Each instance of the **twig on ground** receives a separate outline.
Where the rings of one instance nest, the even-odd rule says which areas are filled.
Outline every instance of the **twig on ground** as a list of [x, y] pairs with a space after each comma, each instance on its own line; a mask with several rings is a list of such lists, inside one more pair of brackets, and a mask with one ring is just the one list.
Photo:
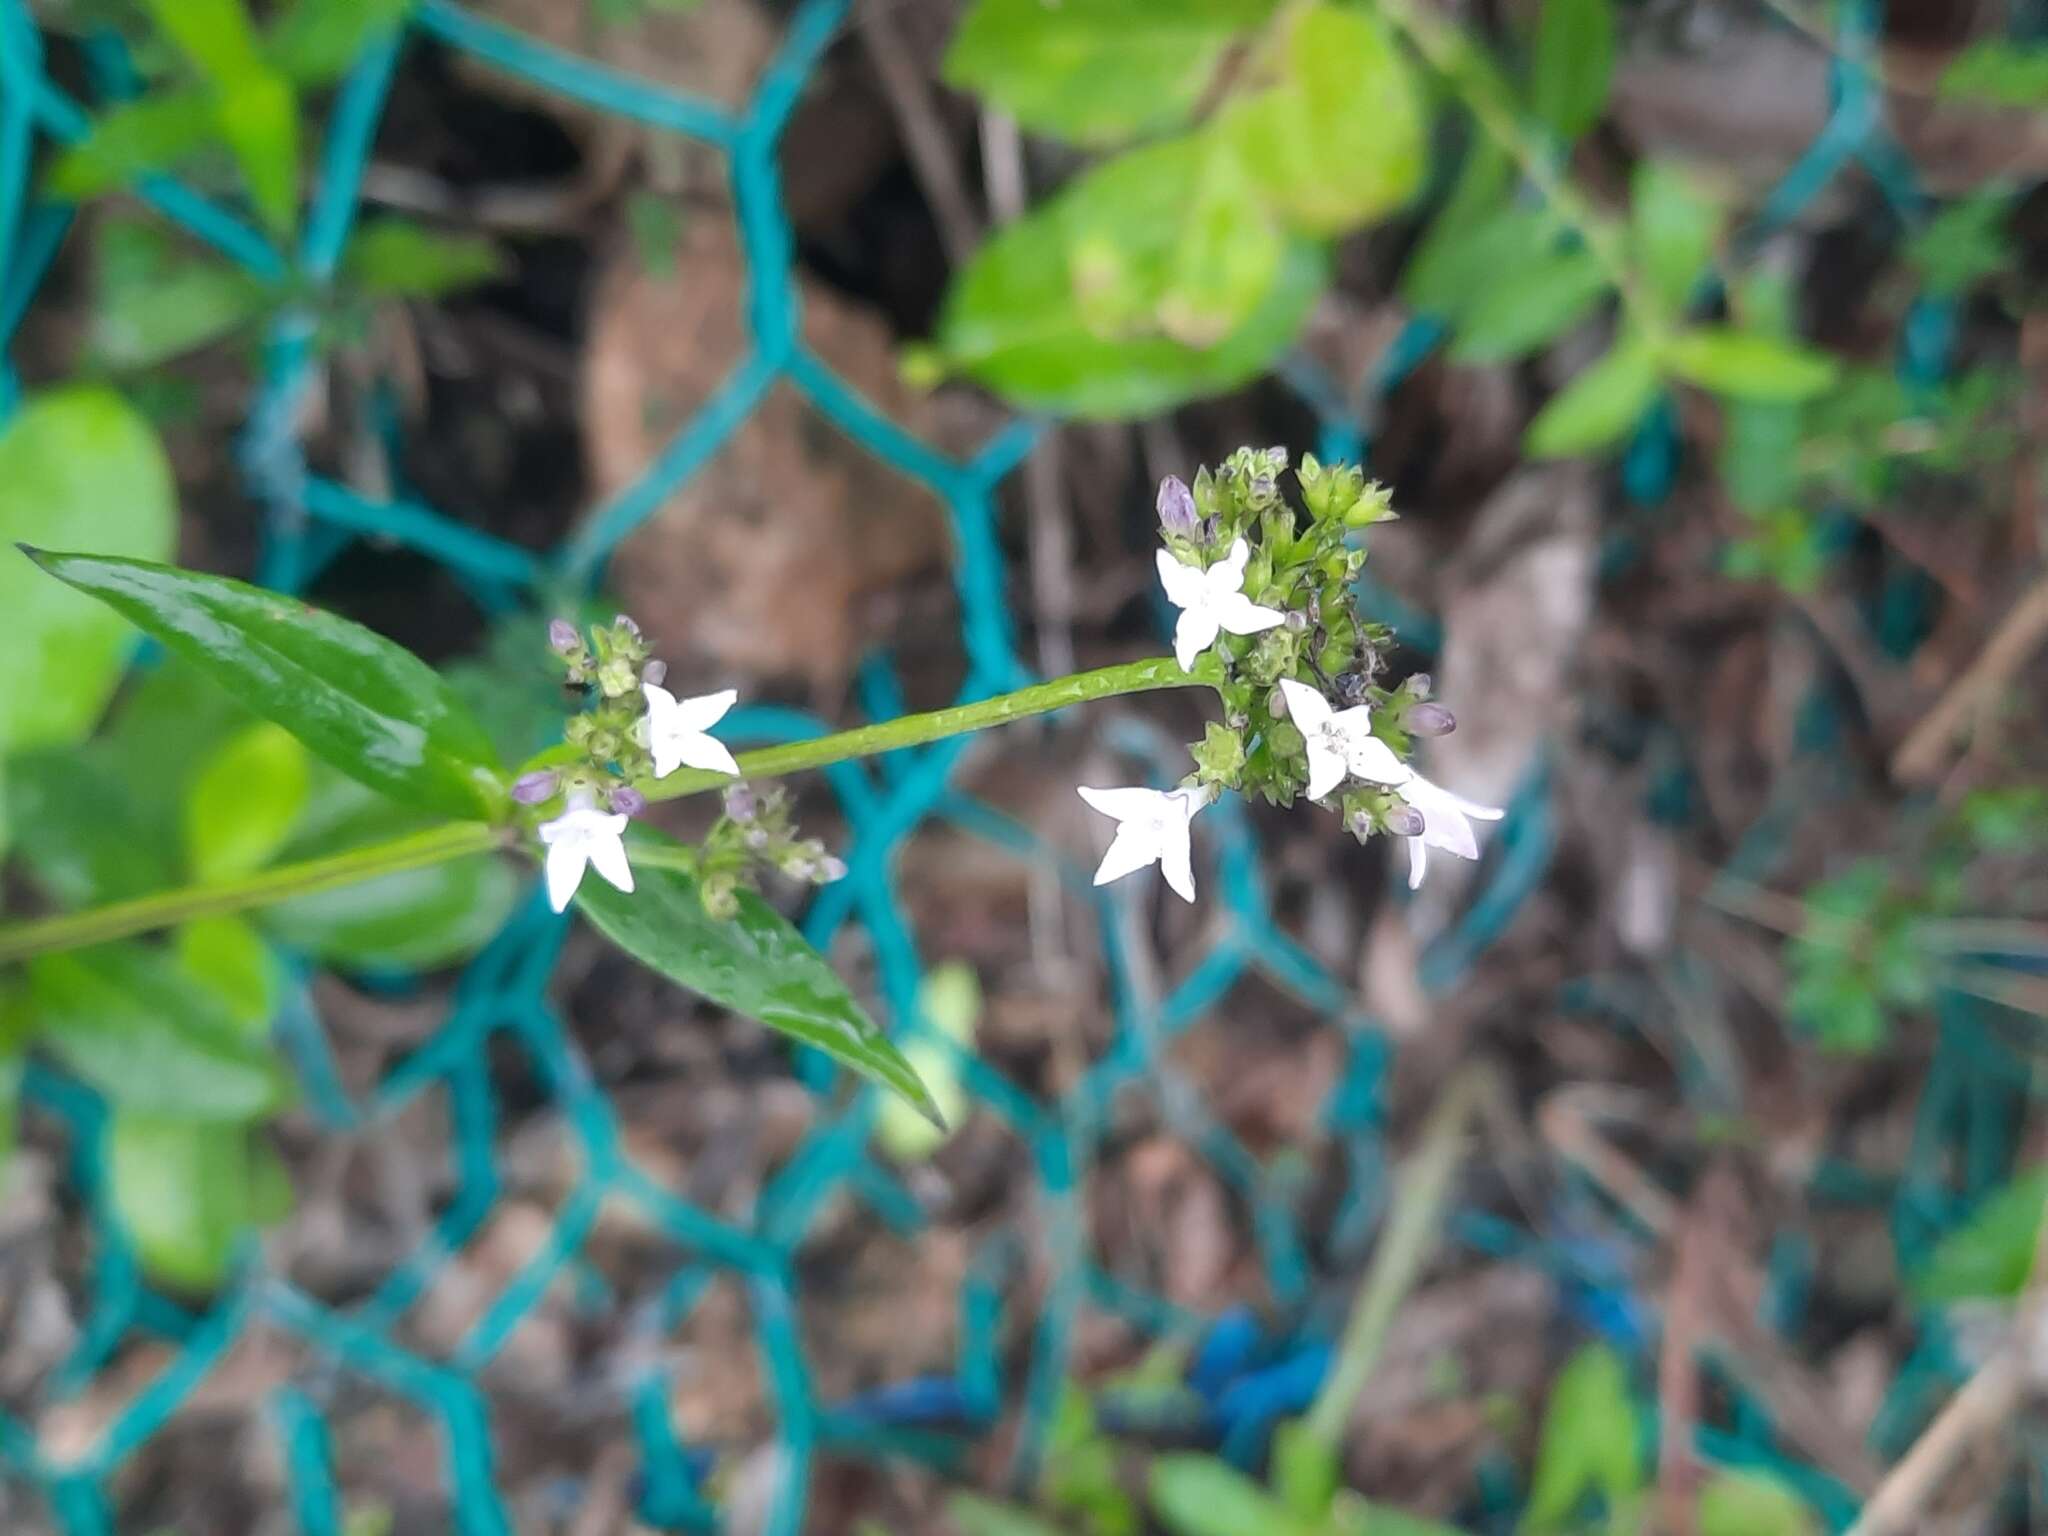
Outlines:
[[1893, 778], [1905, 783], [1927, 783], [1938, 773], [1955, 740], [1988, 712], [1996, 698], [2048, 636], [2048, 576], [2038, 580], [2008, 612], [1973, 662], [1946, 689], [1897, 749], [1890, 764]]
[[963, 264], [980, 238], [980, 221], [972, 208], [945, 125], [939, 115], [925, 73], [911, 57], [890, 9], [871, 0], [856, 7], [856, 16], [860, 37], [902, 132], [906, 153], [931, 210], [948, 259], [956, 268]]

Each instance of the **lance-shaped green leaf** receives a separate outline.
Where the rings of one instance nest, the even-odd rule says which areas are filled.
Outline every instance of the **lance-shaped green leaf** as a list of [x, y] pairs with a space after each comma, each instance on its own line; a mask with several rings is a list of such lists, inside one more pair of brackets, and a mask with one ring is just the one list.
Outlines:
[[1536, 416], [1525, 437], [1525, 451], [1536, 458], [1558, 458], [1594, 452], [1616, 442], [1632, 429], [1654, 399], [1661, 381], [1653, 348], [1638, 339], [1624, 335], [1605, 356], [1585, 369]]
[[275, 1055], [260, 1033], [209, 987], [190, 976], [160, 952], [134, 943], [40, 956], [29, 968], [29, 995], [39, 1043], [117, 1105], [195, 1119], [247, 1120], [276, 1107], [285, 1096], [286, 1081]]
[[279, 1219], [291, 1206], [291, 1186], [275, 1154], [247, 1127], [125, 1110], [115, 1113], [108, 1131], [107, 1160], [112, 1211], [153, 1278], [192, 1293], [210, 1290], [224, 1280], [239, 1243], [253, 1228]]
[[1544, 0], [1536, 35], [1530, 91], [1534, 113], [1567, 144], [1586, 132], [1599, 118], [1609, 95], [1616, 54], [1616, 29], [1611, 0]]
[[435, 672], [411, 653], [358, 625], [283, 595], [230, 579], [140, 561], [27, 550], [46, 572], [99, 599], [211, 675], [247, 708], [292, 733], [318, 757], [403, 804], [460, 819], [491, 819], [507, 804], [502, 778], [488, 737]]
[[1790, 403], [1809, 398], [1832, 387], [1839, 375], [1839, 365], [1832, 357], [1788, 339], [1722, 326], [1702, 326], [1679, 335], [1669, 343], [1665, 360], [1672, 371], [1688, 381], [1720, 395], [1741, 399]]
[[[896, 1093], [935, 1121], [939, 1118], [932, 1096], [904, 1056], [863, 1010], [825, 960], [790, 923], [753, 892], [739, 891], [737, 916], [725, 921], [707, 914], [696, 880], [681, 868], [658, 866], [645, 856], [635, 862], [635, 891], [621, 893], [600, 879], [585, 879], [575, 899], [579, 908], [606, 937], [646, 965], [709, 1000], [753, 1018], [815, 1049]], [[673, 860], [682, 850], [651, 832], [645, 842]]]

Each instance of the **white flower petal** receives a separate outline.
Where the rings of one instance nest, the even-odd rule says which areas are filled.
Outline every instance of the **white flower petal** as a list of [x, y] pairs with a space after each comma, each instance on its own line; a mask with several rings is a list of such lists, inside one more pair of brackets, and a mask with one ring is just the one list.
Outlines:
[[1289, 718], [1306, 738], [1319, 734], [1334, 719], [1329, 703], [1320, 692], [1292, 679], [1281, 679], [1278, 686], [1287, 705]]
[[1169, 551], [1162, 549], [1155, 552], [1155, 562], [1162, 586], [1169, 601], [1177, 607], [1185, 609], [1198, 604], [1203, 598], [1205, 591], [1204, 574], [1201, 570], [1177, 560]]
[[1214, 643], [1220, 631], [1220, 626], [1214, 614], [1205, 606], [1189, 607], [1182, 612], [1176, 625], [1175, 640], [1175, 657], [1183, 671], [1191, 669], [1196, 659]]
[[1155, 842], [1142, 824], [1134, 823], [1119, 827], [1093, 877], [1093, 884], [1101, 886], [1149, 866], [1161, 856]]
[[1347, 758], [1324, 736], [1319, 735], [1308, 740], [1307, 749], [1309, 772], [1306, 794], [1312, 799], [1320, 799], [1340, 785], [1347, 775]]
[[1391, 786], [1403, 784], [1411, 779], [1412, 771], [1385, 742], [1371, 735], [1349, 737], [1347, 741], [1347, 763], [1350, 773], [1365, 781]]
[[564, 839], [550, 844], [544, 862], [545, 881], [550, 907], [557, 913], [564, 912], [581, 882], [588, 860], [588, 850], [580, 839]]
[[1241, 593], [1233, 592], [1216, 599], [1210, 610], [1221, 628], [1233, 634], [1248, 635], [1264, 632], [1284, 624], [1287, 616], [1282, 612], [1257, 605]]
[[1103, 788], [1077, 786], [1077, 793], [1093, 808], [1120, 821], [1146, 816], [1161, 797], [1160, 792], [1145, 787]]
[[682, 700], [675, 705], [673, 719], [678, 729], [702, 734], [725, 716], [734, 704], [738, 695], [736, 689], [727, 689], [715, 693]]
[[1422, 837], [1406, 838], [1410, 867], [1408, 885], [1411, 890], [1418, 889], [1423, 882], [1427, 863], [1427, 845]]
[[1212, 592], [1237, 592], [1241, 590], [1250, 552], [1246, 539], [1239, 535], [1224, 558], [1207, 572]]
[[622, 892], [631, 893], [634, 889], [634, 879], [623, 842], [618, 836], [593, 839], [587, 846], [589, 862], [606, 881]]
[[[707, 771], [718, 772], [737, 777], [740, 772], [738, 763], [728, 748], [714, 737], [699, 731], [677, 735], [669, 744], [675, 763]], [[668, 770], [662, 770], [657, 762], [657, 772], [664, 776]]]
[[1169, 887], [1186, 902], [1194, 902], [1196, 894], [1193, 872], [1190, 828], [1187, 819], [1170, 823], [1163, 831], [1159, 859], [1162, 875]]

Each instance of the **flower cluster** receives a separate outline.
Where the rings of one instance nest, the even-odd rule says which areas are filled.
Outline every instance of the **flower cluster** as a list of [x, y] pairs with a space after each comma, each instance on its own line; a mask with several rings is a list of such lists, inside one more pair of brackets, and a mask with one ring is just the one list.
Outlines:
[[535, 811], [534, 832], [545, 849], [544, 876], [550, 905], [563, 912], [589, 869], [622, 892], [635, 888], [624, 835], [630, 819], [647, 809], [647, 798], [634, 783], [663, 779], [685, 767], [730, 777], [723, 816], [711, 832], [698, 867], [704, 900], [712, 915], [729, 916], [737, 908], [737, 891], [760, 868], [772, 868], [816, 884], [842, 876], [845, 867], [814, 841], [797, 839], [780, 791], [758, 798], [739, 778], [740, 766], [727, 747], [710, 733], [737, 700], [734, 689], [682, 699], [665, 687], [666, 665], [650, 656], [638, 624], [624, 615], [586, 634], [564, 618], [550, 622], [549, 641], [571, 687], [584, 693], [587, 707], [567, 721], [564, 745], [541, 755], [540, 765], [516, 779], [512, 798]]
[[1421, 883], [1431, 847], [1469, 859], [1479, 854], [1472, 821], [1498, 819], [1503, 812], [1459, 797], [1421, 777], [1408, 762], [1414, 738], [1446, 734], [1456, 724], [1448, 710], [1428, 700], [1429, 679], [1419, 676], [1390, 691], [1377, 683], [1391, 632], [1357, 615], [1352, 586], [1367, 556], [1352, 536], [1394, 515], [1387, 492], [1352, 466], [1322, 464], [1305, 455], [1295, 472], [1307, 522], [1282, 493], [1287, 452], [1240, 449], [1214, 473], [1202, 469], [1191, 487], [1171, 475], [1160, 486], [1157, 503], [1163, 544], [1155, 559], [1166, 598], [1178, 611], [1174, 651], [1181, 667], [1216, 683], [1224, 715], [1193, 748], [1190, 780], [1173, 790], [1080, 788], [1086, 802], [1117, 821], [1117, 832], [1094, 877], [1098, 885], [1158, 862], [1171, 889], [1192, 902], [1190, 822], [1223, 789], [1288, 806], [1301, 796], [1336, 810], [1355, 838], [1394, 834], [1407, 839], [1411, 887]]

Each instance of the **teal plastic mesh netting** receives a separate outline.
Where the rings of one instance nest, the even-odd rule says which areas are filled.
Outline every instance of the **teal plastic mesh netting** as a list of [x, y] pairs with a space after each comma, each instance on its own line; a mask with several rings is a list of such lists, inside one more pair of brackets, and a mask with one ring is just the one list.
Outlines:
[[[162, 1350], [162, 1363], [87, 1444], [55, 1444], [34, 1416], [0, 1416], [0, 1479], [31, 1492], [69, 1536], [113, 1532], [112, 1474], [180, 1413], [250, 1330], [291, 1335], [307, 1360], [267, 1403], [298, 1529], [321, 1536], [344, 1529], [330, 1417], [341, 1385], [406, 1402], [435, 1424], [455, 1530], [474, 1536], [511, 1530], [494, 1451], [492, 1402], [478, 1375], [552, 1286], [574, 1284], [604, 1203], [626, 1201], [683, 1256], [636, 1328], [667, 1336], [720, 1276], [739, 1278], [771, 1392], [782, 1463], [765, 1529], [791, 1536], [803, 1526], [814, 1461], [821, 1453], [946, 1459], [1013, 1409], [1021, 1422], [1012, 1464], [1021, 1479], [1039, 1457], [1084, 1306], [1201, 1341], [1189, 1381], [1211, 1404], [1210, 1434], [1239, 1459], [1256, 1457], [1268, 1427], [1311, 1397], [1328, 1358], [1329, 1310], [1315, 1307], [1300, 1189], [1235, 1138], [1176, 1069], [1169, 1047], [1254, 974], [1323, 1017], [1344, 1048], [1320, 1121], [1349, 1173], [1327, 1250], [1361, 1253], [1385, 1203], [1382, 1078], [1391, 1047], [1349, 991], [1276, 924], [1249, 820], [1228, 802], [1202, 824], [1217, 916], [1199, 960], [1159, 997], [1135, 979], [1118, 942], [1117, 904], [1023, 826], [955, 785], [959, 739], [828, 773], [851, 833], [848, 876], [812, 901], [803, 929], [820, 948], [858, 924], [872, 952], [881, 1012], [899, 1038], [936, 1036], [918, 1014], [925, 965], [897, 885], [893, 856], [919, 829], [940, 821], [1056, 872], [1094, 913], [1114, 1017], [1114, 1043], [1060, 1102], [1042, 1102], [978, 1059], [959, 1056], [967, 1089], [1029, 1148], [1035, 1230], [989, 1237], [960, 1287], [957, 1371], [834, 1402], [821, 1395], [799, 1329], [798, 1253], [827, 1203], [847, 1194], [913, 1242], [923, 1216], [896, 1169], [870, 1153], [873, 1093], [845, 1094], [818, 1061], [798, 1063], [827, 1106], [798, 1151], [766, 1182], [745, 1222], [711, 1214], [666, 1188], [627, 1155], [621, 1121], [549, 997], [564, 924], [530, 900], [463, 974], [444, 1020], [365, 1097], [346, 1094], [304, 985], [275, 1021], [313, 1115], [336, 1136], [359, 1134], [429, 1093], [445, 1094], [458, 1187], [423, 1244], [358, 1301], [330, 1305], [251, 1258], [227, 1292], [197, 1312], [152, 1291], [106, 1210], [102, 1106], [87, 1089], [42, 1065], [26, 1079], [31, 1112], [62, 1128], [70, 1147], [69, 1183], [93, 1216], [89, 1306], [75, 1347], [44, 1390], [57, 1403], [86, 1393], [139, 1338]], [[793, 237], [780, 200], [777, 141], [813, 70], [848, 18], [847, 0], [803, 0], [745, 109], [732, 112], [554, 50], [440, 0], [421, 0], [404, 29], [359, 60], [334, 99], [298, 249], [285, 253], [234, 212], [167, 177], [144, 176], [133, 191], [163, 218], [258, 273], [332, 277], [358, 209], [361, 182], [401, 50], [423, 35], [552, 92], [722, 151], [749, 273], [746, 355], [633, 485], [587, 515], [564, 545], [541, 556], [409, 500], [374, 501], [310, 470], [294, 430], [315, 363], [311, 319], [287, 316], [272, 328], [240, 459], [267, 512], [258, 580], [298, 591], [353, 539], [373, 538], [431, 555], [493, 609], [561, 579], [595, 582], [613, 548], [714, 456], [776, 384], [792, 386], [845, 436], [938, 496], [950, 512], [968, 699], [1028, 681], [1015, 645], [996, 526], [998, 488], [1031, 450], [1043, 424], [1016, 420], [964, 460], [944, 456], [888, 420], [806, 349], [800, 328]], [[1195, 1319], [1104, 1268], [1090, 1250], [1080, 1193], [1119, 1093], [1151, 1094], [1171, 1131], [1198, 1151], [1249, 1212], [1275, 1316], [1299, 1321], [1281, 1336], [1241, 1315]], [[433, 1359], [402, 1342], [404, 1322], [443, 1265], [486, 1227], [503, 1190], [489, 1045], [520, 1052], [574, 1139], [579, 1172], [541, 1244], [451, 1350]], [[36, 142], [76, 140], [88, 118], [44, 72], [40, 39], [24, 0], [0, 0], [0, 343], [12, 337], [68, 229], [73, 210], [30, 196]], [[1914, 1165], [1927, 1173], [1875, 1189], [1838, 1169], [1844, 1199], [1894, 1201], [1901, 1243], [1919, 1244], [1952, 1219], [1961, 1195], [1934, 1172], [1943, 1150], [1968, 1138], [1980, 1188], [2009, 1156], [2008, 1065], [1986, 1033], [1957, 1018], [1926, 1088]], [[1852, 165], [1869, 173], [1908, 222], [1920, 214], [1908, 167], [1884, 131], [1871, 64], [1875, 5], [1841, 3], [1828, 127], [1765, 204], [1754, 234], [1781, 226]], [[1644, 1358], [1654, 1353], [1653, 1304], [1615, 1253], [1473, 1210], [1454, 1224], [1456, 1242], [1546, 1269], [1586, 1320]], [[1555, 839], [1548, 784], [1542, 773], [1518, 795], [1467, 911], [1421, 961], [1427, 987], [1454, 988], [1544, 878]], [[709, 1448], [679, 1441], [669, 1412], [669, 1368], [653, 1351], [644, 1372], [624, 1384], [639, 1518], [660, 1530], [713, 1530], [704, 1484]], [[1357, 392], [1297, 357], [1282, 376], [1320, 418], [1322, 455], [1356, 459], [1369, 448], [1354, 399], [1390, 393], [1436, 344], [1436, 327], [1416, 318]], [[1763, 1412], [1733, 1385], [1736, 1430], [1702, 1431], [1719, 1461], [1776, 1466], [1840, 1523], [1847, 1492], [1788, 1453]], [[1667, 408], [1642, 428], [1622, 466], [1635, 517], [1652, 520], [1675, 470], [1675, 428]], [[1895, 1439], [1953, 1367], [1932, 1329], [1879, 1427]], [[1906, 328], [1900, 366], [1925, 379], [1943, 368], [1951, 316], [1926, 302]], [[794, 710], [754, 707], [732, 716], [732, 739], [756, 744], [822, 733], [826, 723]], [[1798, 1326], [1802, 1259], [1794, 1244], [1775, 1256], [1772, 1322]], [[1125, 721], [1113, 744], [1169, 772], [1172, 745]], [[1628, 1007], [1588, 980], [1566, 989], [1559, 1006], [1625, 1015]], [[862, 696], [882, 710], [897, 691], [889, 662], [869, 660]], [[1426, 651], [1435, 625], [1369, 594]], [[1018, 1379], [1006, 1380], [1004, 1338], [1029, 1336]], [[1753, 872], [1770, 858], [1769, 827], [1737, 859]], [[1041, 1285], [1013, 1284], [1027, 1247], [1044, 1268]], [[15, 376], [0, 364], [0, 412], [12, 407]], [[1627, 565], [1625, 531], [1608, 564]]]

